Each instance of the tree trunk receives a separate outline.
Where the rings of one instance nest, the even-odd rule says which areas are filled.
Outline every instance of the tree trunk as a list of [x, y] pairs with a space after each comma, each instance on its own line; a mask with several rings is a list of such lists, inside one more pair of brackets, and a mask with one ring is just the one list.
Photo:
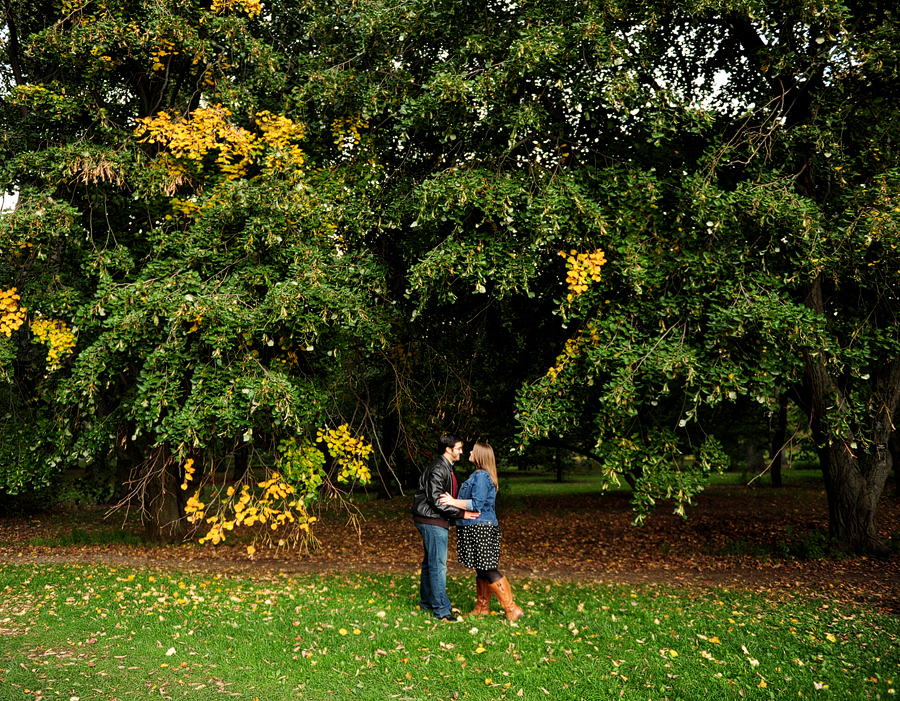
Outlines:
[[142, 519], [147, 540], [163, 543], [181, 542], [187, 534], [187, 523], [184, 517], [184, 509], [189, 491], [180, 489], [183, 479], [180, 466], [172, 456], [167, 443], [152, 449], [143, 466], [144, 474], [141, 479], [141, 487]]
[[[887, 448], [900, 395], [900, 360], [890, 361], [870, 372], [867, 384], [869, 390], [868, 421], [865, 425], [850, 425], [854, 412], [845, 393], [828, 371], [822, 354], [806, 351], [804, 355], [805, 365], [805, 384], [808, 392], [811, 424], [820, 455], [829, 508], [829, 532], [841, 549], [850, 552], [883, 552], [885, 545], [878, 536], [876, 522], [877, 506], [892, 465], [890, 453]], [[805, 302], [809, 307], [823, 313], [821, 282], [817, 280]]]
[[246, 476], [248, 469], [250, 447], [248, 443], [241, 443], [233, 450], [233, 467], [231, 479], [235, 482], [238, 482]]
[[748, 438], [745, 448], [745, 474], [756, 476], [759, 475], [765, 470], [766, 464], [763, 454], [763, 448], [759, 444], [755, 438]]
[[563, 483], [564, 474], [564, 470], [559, 447], [555, 447], [554, 454], [556, 477], [556, 483]]
[[776, 419], [775, 428], [772, 441], [770, 474], [772, 486], [779, 489], [783, 486], [782, 473], [782, 467], [784, 463], [784, 452], [787, 430], [787, 399], [782, 395], [779, 399], [779, 410]]
[[402, 491], [402, 477], [399, 470], [400, 464], [399, 456], [403, 452], [400, 419], [398, 409], [395, 405], [391, 389], [384, 389], [385, 400], [382, 405], [381, 438], [380, 452], [376, 453], [375, 461], [377, 469], [376, 483], [377, 497], [381, 499], [388, 499], [392, 498], [391, 489], [391, 482], [396, 480], [398, 491]]
[[888, 449], [891, 455], [894, 474], [894, 497], [900, 497], [900, 477], [898, 477], [898, 469], [900, 469], [900, 434], [895, 429], [891, 434], [888, 444]]
[[891, 465], [890, 453], [885, 450], [860, 451], [855, 455], [844, 442], [834, 442], [829, 448], [828, 468], [824, 472], [825, 483], [829, 506], [829, 533], [843, 550], [855, 552], [882, 552], [886, 546], [878, 536], [876, 520], [877, 508]]
[[130, 506], [134, 504], [132, 487], [136, 469], [143, 461], [141, 451], [135, 441], [131, 440], [129, 431], [134, 429], [129, 425], [119, 426], [115, 442], [115, 458], [116, 472], [115, 483], [110, 504], [125, 506]]

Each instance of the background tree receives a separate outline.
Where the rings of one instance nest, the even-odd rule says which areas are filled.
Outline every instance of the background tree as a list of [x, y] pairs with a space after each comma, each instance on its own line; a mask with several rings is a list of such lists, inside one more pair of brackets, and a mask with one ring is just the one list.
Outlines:
[[[628, 106], [636, 123], [623, 126], [644, 157], [608, 170], [597, 191], [609, 193], [603, 210], [617, 215], [609, 236], [610, 275], [563, 305], [563, 313], [582, 328], [553, 370], [522, 393], [523, 437], [539, 436], [574, 423], [586, 405], [584, 382], [598, 388], [587, 395], [602, 409], [592, 413], [598, 442], [609, 450], [609, 462], [655, 462], [662, 446], [691, 451], [689, 424], [703, 425], [703, 407], [748, 396], [776, 410], [778, 396], [790, 390], [806, 410], [818, 445], [830, 504], [830, 532], [844, 548], [861, 551], [880, 548], [874, 514], [890, 465], [885, 449], [898, 399], [898, 329], [891, 302], [896, 294], [896, 162], [884, 154], [897, 144], [895, 108], [881, 97], [896, 92], [895, 18], [883, 7], [862, 3], [836, 7], [815, 3], [761, 4], [732, 6], [723, 12], [690, 12], [653, 6], [634, 14], [629, 40], [641, 50], [624, 51], [621, 67], [632, 75], [635, 90]], [[678, 421], [658, 424], [655, 407], [668, 399], [679, 403]], [[645, 487], [649, 499], [682, 491], [674, 474], [671, 482]]]

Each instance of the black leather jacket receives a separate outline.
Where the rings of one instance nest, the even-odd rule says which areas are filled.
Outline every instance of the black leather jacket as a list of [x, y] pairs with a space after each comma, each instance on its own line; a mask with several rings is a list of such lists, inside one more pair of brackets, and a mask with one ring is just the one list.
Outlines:
[[420, 477], [418, 488], [413, 498], [412, 513], [415, 521], [431, 523], [448, 527], [451, 519], [462, 518], [464, 512], [454, 507], [439, 504], [438, 499], [442, 493], [447, 492], [455, 496], [453, 488], [453, 473], [452, 464], [443, 456], [438, 456], [427, 466]]

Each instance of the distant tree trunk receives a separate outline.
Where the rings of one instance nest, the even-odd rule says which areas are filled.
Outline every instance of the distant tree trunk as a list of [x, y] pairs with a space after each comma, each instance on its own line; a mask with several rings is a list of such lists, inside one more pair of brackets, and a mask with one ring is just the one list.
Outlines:
[[243, 443], [233, 450], [233, 464], [232, 481], [239, 481], [243, 479], [248, 471], [249, 459], [249, 455], [250, 443]]
[[180, 465], [173, 459], [168, 443], [152, 448], [143, 466], [143, 475], [140, 480], [142, 509], [142, 519], [147, 539], [155, 542], [170, 543], [182, 541], [187, 533], [187, 523], [184, 517], [184, 509], [189, 491], [180, 489], [183, 479]]
[[130, 431], [134, 430], [129, 424], [118, 428], [114, 449], [115, 449], [116, 472], [115, 481], [110, 503], [126, 506], [133, 504], [132, 493], [132, 485], [137, 469], [143, 462], [143, 456], [140, 448], [131, 437]]
[[392, 391], [385, 392], [387, 397], [382, 410], [382, 429], [381, 434], [382, 442], [380, 455], [376, 457], [377, 473], [377, 482], [376, 486], [378, 499], [390, 499], [392, 495], [390, 487], [392, 481], [396, 476], [398, 483], [398, 489], [402, 483], [402, 478], [398, 471], [400, 464], [398, 458], [402, 451], [402, 441], [400, 419], [397, 409], [392, 400]]
[[894, 496], [900, 499], [900, 477], [898, 477], [898, 469], [900, 469], [900, 434], [895, 429], [891, 434], [888, 444], [888, 449], [891, 455], [894, 475]]
[[563, 481], [564, 473], [563, 464], [561, 459], [560, 448], [556, 447], [554, 450], [554, 454], [556, 477], [556, 483], [562, 483]]
[[772, 442], [772, 448], [770, 452], [771, 457], [771, 465], [770, 470], [772, 487], [779, 488], [783, 487], [782, 472], [782, 467], [784, 463], [784, 452], [787, 430], [787, 398], [782, 395], [779, 400], [779, 410], [776, 419]]
[[747, 442], [745, 448], [745, 471], [747, 474], [758, 475], [762, 473], [766, 466], [762, 446], [756, 440], [751, 438]]

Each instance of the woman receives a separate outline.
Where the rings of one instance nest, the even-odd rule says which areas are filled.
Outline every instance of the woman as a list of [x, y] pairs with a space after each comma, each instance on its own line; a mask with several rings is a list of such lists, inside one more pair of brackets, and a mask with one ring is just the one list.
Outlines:
[[488, 444], [479, 442], [474, 445], [468, 460], [476, 466], [476, 471], [460, 486], [457, 500], [445, 491], [438, 500], [441, 504], [472, 512], [480, 512], [480, 516], [472, 520], [456, 520], [458, 560], [466, 567], [476, 570], [476, 607], [469, 615], [489, 615], [491, 594], [496, 595], [509, 620], [514, 622], [523, 616], [523, 611], [515, 604], [509, 582], [498, 570], [501, 534], [495, 511], [495, 502], [498, 489], [498, 478], [493, 450]]

